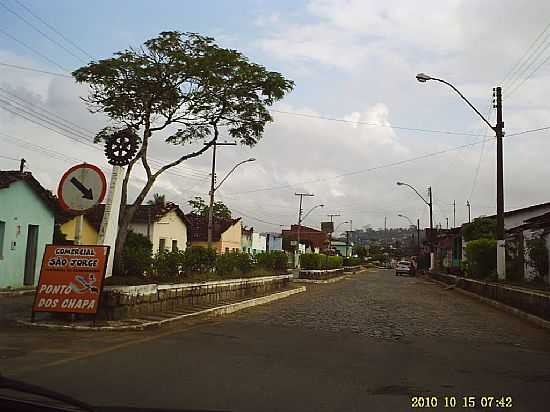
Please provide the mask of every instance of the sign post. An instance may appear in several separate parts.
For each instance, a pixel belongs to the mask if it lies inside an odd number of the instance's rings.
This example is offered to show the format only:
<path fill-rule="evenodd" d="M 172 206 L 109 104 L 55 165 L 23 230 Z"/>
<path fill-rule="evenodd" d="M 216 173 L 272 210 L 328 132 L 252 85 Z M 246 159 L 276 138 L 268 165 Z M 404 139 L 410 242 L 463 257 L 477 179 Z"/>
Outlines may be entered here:
<path fill-rule="evenodd" d="M 44 253 L 39 280 L 32 309 L 32 322 L 36 312 L 56 312 L 76 314 L 97 314 L 98 308 L 103 286 L 104 276 L 110 250 L 109 246 L 95 245 L 62 246 L 57 245 L 47 245 Z"/>

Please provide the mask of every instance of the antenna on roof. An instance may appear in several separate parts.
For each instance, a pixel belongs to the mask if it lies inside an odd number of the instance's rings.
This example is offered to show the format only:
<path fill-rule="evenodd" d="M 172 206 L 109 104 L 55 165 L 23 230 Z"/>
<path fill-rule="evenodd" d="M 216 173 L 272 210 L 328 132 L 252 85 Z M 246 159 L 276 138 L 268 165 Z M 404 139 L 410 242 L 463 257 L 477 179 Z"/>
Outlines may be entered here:
<path fill-rule="evenodd" d="M 19 172 L 23 172 L 25 167 L 26 161 L 24 158 L 21 158 L 20 161 L 20 167 Z"/>

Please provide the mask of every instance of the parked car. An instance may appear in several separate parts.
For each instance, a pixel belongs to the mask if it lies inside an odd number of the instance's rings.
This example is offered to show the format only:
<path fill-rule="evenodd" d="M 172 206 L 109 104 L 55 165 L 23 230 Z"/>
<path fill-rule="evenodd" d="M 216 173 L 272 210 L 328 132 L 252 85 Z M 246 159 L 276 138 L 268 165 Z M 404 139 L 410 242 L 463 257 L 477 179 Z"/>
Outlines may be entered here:
<path fill-rule="evenodd" d="M 409 261 L 403 260 L 399 261 L 396 267 L 396 276 L 401 274 L 405 274 L 410 276 L 414 276 L 415 274 L 415 267 L 413 263 Z"/>

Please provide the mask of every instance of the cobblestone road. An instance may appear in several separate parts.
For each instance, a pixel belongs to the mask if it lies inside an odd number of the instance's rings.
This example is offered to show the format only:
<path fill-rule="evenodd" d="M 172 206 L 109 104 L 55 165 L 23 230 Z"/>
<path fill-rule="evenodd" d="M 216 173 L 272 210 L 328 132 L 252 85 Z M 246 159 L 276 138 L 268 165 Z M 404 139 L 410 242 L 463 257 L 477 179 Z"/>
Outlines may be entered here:
<path fill-rule="evenodd" d="M 379 270 L 352 276 L 343 281 L 330 285 L 308 285 L 308 292 L 271 305 L 257 308 L 251 312 L 238 315 L 242 319 L 277 325 L 299 326 L 328 331 L 350 331 L 379 339 L 406 340 L 415 337 L 446 337 L 456 340 L 532 346 L 550 350 L 550 334 L 520 319 L 422 278 L 395 276 L 393 270 Z"/>

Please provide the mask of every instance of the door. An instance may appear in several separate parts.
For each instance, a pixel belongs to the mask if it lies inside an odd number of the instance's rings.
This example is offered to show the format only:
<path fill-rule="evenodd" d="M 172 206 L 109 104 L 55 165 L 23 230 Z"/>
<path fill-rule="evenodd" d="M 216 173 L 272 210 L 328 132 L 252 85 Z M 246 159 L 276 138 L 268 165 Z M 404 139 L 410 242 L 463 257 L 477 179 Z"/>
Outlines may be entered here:
<path fill-rule="evenodd" d="M 39 225 L 28 225 L 27 242 L 26 249 L 25 264 L 24 281 L 24 285 L 34 285 L 35 277 L 36 263 L 37 253 L 38 235 Z"/>

